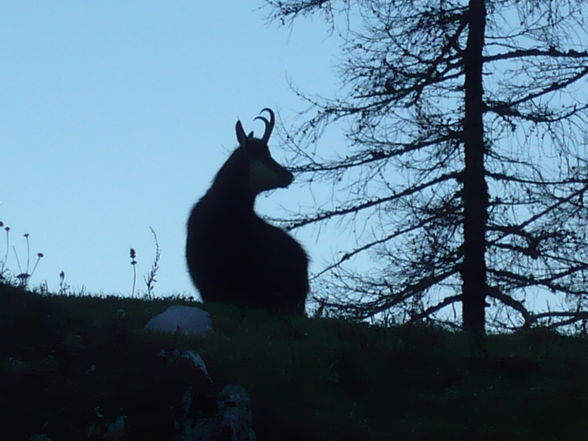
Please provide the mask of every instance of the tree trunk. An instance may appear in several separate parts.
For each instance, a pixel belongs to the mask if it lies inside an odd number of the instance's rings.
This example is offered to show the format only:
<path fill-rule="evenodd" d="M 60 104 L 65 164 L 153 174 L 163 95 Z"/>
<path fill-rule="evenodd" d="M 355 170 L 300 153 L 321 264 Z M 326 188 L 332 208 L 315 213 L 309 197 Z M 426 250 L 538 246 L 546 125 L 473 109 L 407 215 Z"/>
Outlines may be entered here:
<path fill-rule="evenodd" d="M 463 123 L 465 162 L 463 177 L 464 231 L 463 254 L 463 262 L 461 270 L 462 286 L 463 330 L 477 334 L 483 334 L 485 322 L 486 270 L 485 254 L 486 248 L 486 233 L 488 198 L 487 184 L 485 180 L 484 149 L 483 104 L 482 52 L 484 44 L 486 13 L 484 0 L 469 0 L 469 24 L 467 45 L 464 63 L 465 77 L 465 113 Z"/>

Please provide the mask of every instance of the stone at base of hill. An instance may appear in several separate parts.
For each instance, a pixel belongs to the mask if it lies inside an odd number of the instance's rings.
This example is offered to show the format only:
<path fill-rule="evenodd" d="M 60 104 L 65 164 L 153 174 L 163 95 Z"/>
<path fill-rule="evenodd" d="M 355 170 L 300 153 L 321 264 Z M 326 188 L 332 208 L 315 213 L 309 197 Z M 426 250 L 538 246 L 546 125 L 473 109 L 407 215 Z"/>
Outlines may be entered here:
<path fill-rule="evenodd" d="M 169 306 L 163 313 L 161 313 L 155 316 L 145 325 L 144 329 L 154 331 L 169 333 L 186 334 L 200 336 L 204 336 L 212 331 L 212 322 L 209 313 L 199 308 L 180 305 Z"/>

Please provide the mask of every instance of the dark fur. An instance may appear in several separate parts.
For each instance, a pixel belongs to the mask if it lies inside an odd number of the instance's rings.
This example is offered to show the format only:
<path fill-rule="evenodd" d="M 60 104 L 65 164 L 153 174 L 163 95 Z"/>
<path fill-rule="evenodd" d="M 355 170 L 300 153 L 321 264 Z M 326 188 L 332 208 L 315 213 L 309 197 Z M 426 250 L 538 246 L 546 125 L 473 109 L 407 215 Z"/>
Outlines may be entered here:
<path fill-rule="evenodd" d="M 250 134 L 246 143 L 235 150 L 218 172 L 211 187 L 194 207 L 188 220 L 186 254 L 189 271 L 193 281 L 205 302 L 230 302 L 248 306 L 280 309 L 303 313 L 308 289 L 308 258 L 299 243 L 282 230 L 263 221 L 254 211 L 255 198 L 259 192 L 270 188 L 251 190 L 249 180 L 250 161 L 254 158 L 268 160 L 285 181 L 281 186 L 286 186 L 292 181 L 292 175 L 270 158 L 267 145 Z"/>

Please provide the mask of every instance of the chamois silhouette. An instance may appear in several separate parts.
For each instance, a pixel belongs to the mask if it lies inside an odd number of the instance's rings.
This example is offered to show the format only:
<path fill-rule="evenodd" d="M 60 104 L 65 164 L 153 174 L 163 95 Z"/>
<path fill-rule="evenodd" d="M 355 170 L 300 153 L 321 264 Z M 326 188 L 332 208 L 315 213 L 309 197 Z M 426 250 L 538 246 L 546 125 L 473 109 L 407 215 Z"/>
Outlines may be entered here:
<path fill-rule="evenodd" d="M 264 122 L 265 130 L 261 139 L 255 137 L 252 131 L 247 136 L 239 120 L 236 124 L 236 134 L 239 145 L 217 173 L 210 188 L 192 209 L 187 225 L 186 257 L 190 275 L 204 302 L 229 302 L 243 305 L 304 313 L 305 301 L 309 289 L 308 278 L 308 258 L 300 244 L 283 230 L 265 222 L 254 211 L 255 198 L 260 193 L 267 190 L 287 187 L 294 179 L 292 174 L 271 157 L 268 146 L 268 142 L 275 124 L 275 117 L 272 109 L 264 108 L 261 112 L 269 113 L 269 120 L 263 116 L 255 117 Z"/>

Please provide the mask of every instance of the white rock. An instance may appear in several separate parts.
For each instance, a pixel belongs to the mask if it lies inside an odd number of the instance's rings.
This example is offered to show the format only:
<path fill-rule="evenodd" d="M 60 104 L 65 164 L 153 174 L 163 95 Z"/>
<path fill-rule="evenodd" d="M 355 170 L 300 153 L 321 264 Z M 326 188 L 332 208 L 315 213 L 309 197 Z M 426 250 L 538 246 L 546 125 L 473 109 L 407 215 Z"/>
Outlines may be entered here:
<path fill-rule="evenodd" d="M 161 313 L 155 316 L 145 325 L 144 329 L 154 331 L 170 333 L 186 334 L 202 336 L 212 332 L 212 321 L 208 312 L 196 307 L 191 307 L 180 305 L 169 306 L 163 313 Z"/>

